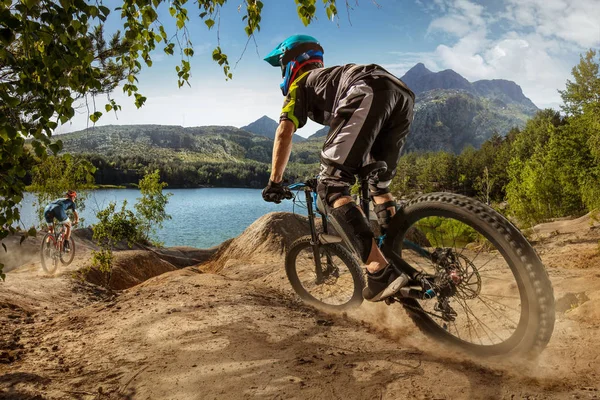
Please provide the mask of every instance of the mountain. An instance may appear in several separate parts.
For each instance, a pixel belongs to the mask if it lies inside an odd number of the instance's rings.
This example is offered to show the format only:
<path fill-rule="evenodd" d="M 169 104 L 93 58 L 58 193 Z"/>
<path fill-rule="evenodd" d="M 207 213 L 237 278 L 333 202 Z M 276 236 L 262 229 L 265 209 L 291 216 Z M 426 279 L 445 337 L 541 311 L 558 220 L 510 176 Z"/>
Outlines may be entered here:
<path fill-rule="evenodd" d="M 426 68 L 424 64 L 420 63 L 411 68 L 401 79 L 416 93 L 415 116 L 406 145 L 406 151 L 434 151 L 443 150 L 459 153 L 468 145 L 477 148 L 495 132 L 504 135 L 513 127 L 523 127 L 526 122 L 538 109 L 532 101 L 524 95 L 521 88 L 514 82 L 502 79 L 482 80 L 471 83 L 459 74 L 450 69 L 438 72 L 433 72 Z"/>
<path fill-rule="evenodd" d="M 308 137 L 307 140 L 311 140 L 323 138 L 326 136 L 329 131 L 329 127 L 328 126 L 324 126 L 324 127 L 320 129 L 313 134 Z"/>
<path fill-rule="evenodd" d="M 475 95 L 491 99 L 498 99 L 507 104 L 519 104 L 525 109 L 529 109 L 535 112 L 537 108 L 530 99 L 524 95 L 521 88 L 515 82 L 501 79 L 489 80 L 482 80 L 471 83 L 459 74 L 450 69 L 438 72 L 433 72 L 426 68 L 423 63 L 418 63 L 403 76 L 401 78 L 413 91 L 417 95 L 430 90 L 449 89 L 463 90 Z"/>
<path fill-rule="evenodd" d="M 473 85 L 459 74 L 450 69 L 435 73 L 427 69 L 422 63 L 418 63 L 405 74 L 401 79 L 404 82 L 411 88 L 416 95 L 426 91 L 436 89 L 461 89 L 469 91 Z"/>
<path fill-rule="evenodd" d="M 240 128 L 240 129 L 259 135 L 264 136 L 274 141 L 276 130 L 278 126 L 278 123 L 265 115 L 248 125 Z M 301 142 L 306 140 L 306 139 L 296 134 L 295 133 L 291 141 L 296 142 Z"/>
<path fill-rule="evenodd" d="M 493 80 L 481 80 L 473 83 L 473 87 L 480 96 L 499 100 L 509 104 L 513 103 L 522 105 L 526 109 L 536 112 L 538 109 L 532 101 L 524 95 L 520 86 L 515 83 L 516 82 L 500 79 Z"/>

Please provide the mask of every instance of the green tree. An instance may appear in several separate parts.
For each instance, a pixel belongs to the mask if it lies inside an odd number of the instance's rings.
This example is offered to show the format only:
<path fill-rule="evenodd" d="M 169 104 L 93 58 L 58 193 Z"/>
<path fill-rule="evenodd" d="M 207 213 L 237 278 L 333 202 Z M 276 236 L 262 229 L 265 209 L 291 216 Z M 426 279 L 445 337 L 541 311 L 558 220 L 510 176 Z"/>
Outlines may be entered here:
<path fill-rule="evenodd" d="M 595 50 L 590 50 L 580 57 L 580 63 L 571 70 L 575 81 L 567 81 L 566 89 L 560 92 L 564 103 L 563 110 L 570 116 L 569 123 L 574 132 L 577 132 L 579 137 L 584 139 L 594 161 L 586 170 L 580 173 L 579 179 L 583 201 L 588 209 L 596 209 L 600 207 L 600 76 L 598 54 Z"/>
<path fill-rule="evenodd" d="M 557 166 L 549 155 L 549 142 L 557 143 L 555 136 L 564 122 L 558 113 L 552 110 L 544 110 L 539 112 L 529 121 L 513 143 L 513 157 L 510 162 L 508 172 L 510 180 L 506 188 L 506 193 L 510 211 L 521 221 L 529 225 L 550 218 L 560 216 L 561 210 L 557 205 L 564 194 L 558 184 Z"/>
<path fill-rule="evenodd" d="M 132 211 L 127 209 L 127 202 L 125 199 L 120 210 L 116 212 L 116 205 L 113 201 L 104 209 L 97 212 L 96 216 L 98 221 L 93 228 L 93 240 L 99 245 L 100 249 L 92 251 L 92 266 L 98 268 L 99 271 L 104 274 L 107 287 L 110 280 L 110 276 L 112 271 L 113 253 L 113 249 L 117 243 L 125 241 L 131 248 L 134 244 L 143 240 L 143 234 L 142 223 Z"/>
<path fill-rule="evenodd" d="M 98 221 L 93 228 L 93 239 L 101 248 L 96 251 L 92 251 L 92 265 L 105 275 L 105 281 L 108 286 L 112 270 L 113 252 L 115 245 L 125 241 L 130 248 L 136 243 L 148 243 L 156 230 L 156 226 L 161 227 L 163 222 L 171 218 L 165 211 L 171 193 L 163 194 L 163 188 L 167 185 L 160 181 L 159 170 L 145 175 L 139 182 L 139 187 L 142 195 L 134 205 L 135 213 L 127 208 L 127 201 L 123 202 L 120 210 L 116 212 L 116 205 L 113 201 L 104 209 L 97 212 L 96 216 Z"/>
<path fill-rule="evenodd" d="M 145 175 L 139 183 L 139 188 L 142 195 L 134 206 L 137 212 L 137 216 L 141 223 L 141 228 L 145 239 L 150 240 L 151 235 L 155 234 L 157 227 L 162 228 L 163 221 L 171 219 L 171 216 L 166 213 L 166 206 L 171 193 L 163 193 L 163 188 L 168 185 L 160 180 L 159 169 L 153 172 Z M 160 244 L 155 239 L 153 244 Z"/>
<path fill-rule="evenodd" d="M 585 56 L 581 55 L 579 64 L 572 69 L 572 74 L 575 81 L 567 80 L 565 91 L 559 91 L 563 101 L 562 109 L 568 116 L 577 115 L 581 115 L 587 111 L 589 112 L 597 108 L 600 103 L 600 83 L 599 64 L 596 59 L 597 53 L 595 50 L 591 49 L 586 52 Z"/>

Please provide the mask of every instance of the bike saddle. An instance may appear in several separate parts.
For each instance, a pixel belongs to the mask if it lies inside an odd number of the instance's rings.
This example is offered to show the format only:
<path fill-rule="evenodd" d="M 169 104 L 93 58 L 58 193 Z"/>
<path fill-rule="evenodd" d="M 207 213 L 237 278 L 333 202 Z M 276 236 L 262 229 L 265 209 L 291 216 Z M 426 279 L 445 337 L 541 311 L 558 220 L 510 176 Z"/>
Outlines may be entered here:
<path fill-rule="evenodd" d="M 370 177 L 379 175 L 387 170 L 387 166 L 386 162 L 382 161 L 378 161 L 373 163 L 362 166 L 359 170 L 357 175 L 362 179 L 368 178 Z"/>

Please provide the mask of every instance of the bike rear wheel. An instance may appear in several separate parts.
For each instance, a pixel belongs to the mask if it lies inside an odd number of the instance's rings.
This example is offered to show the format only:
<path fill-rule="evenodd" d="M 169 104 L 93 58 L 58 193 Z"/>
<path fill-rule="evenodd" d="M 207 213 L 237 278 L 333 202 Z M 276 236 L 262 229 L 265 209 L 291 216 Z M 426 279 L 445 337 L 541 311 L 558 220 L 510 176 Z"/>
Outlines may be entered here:
<path fill-rule="evenodd" d="M 54 236 L 50 233 L 46 233 L 42 240 L 40 253 L 41 257 L 41 263 L 43 268 L 46 273 L 50 274 L 54 274 L 57 268 L 59 256 L 56 244 L 56 240 Z"/>
<path fill-rule="evenodd" d="M 318 277 L 313 249 L 311 236 L 304 236 L 295 241 L 291 246 L 286 256 L 286 273 L 293 289 L 306 303 L 328 311 L 341 311 L 358 306 L 363 302 L 362 290 L 365 285 L 364 277 L 359 264 L 350 252 L 339 243 L 319 243 L 319 252 L 321 263 L 321 278 Z"/>
<path fill-rule="evenodd" d="M 414 268 L 427 274 L 438 294 L 437 298 L 426 300 L 407 298 L 399 299 L 416 325 L 426 334 L 480 355 L 503 355 L 509 353 L 535 355 L 543 350 L 552 335 L 555 319 L 553 290 L 546 271 L 535 251 L 516 227 L 490 207 L 468 197 L 447 193 L 432 193 L 415 198 L 399 214 L 390 225 L 385 251 L 392 252 L 391 259 L 400 257 Z"/>
<path fill-rule="evenodd" d="M 67 266 L 73 261 L 75 253 L 75 243 L 72 236 L 69 239 L 69 247 L 70 251 L 69 252 L 65 252 L 64 247 L 64 239 L 61 243 L 60 256 L 60 260 L 63 265 Z"/>

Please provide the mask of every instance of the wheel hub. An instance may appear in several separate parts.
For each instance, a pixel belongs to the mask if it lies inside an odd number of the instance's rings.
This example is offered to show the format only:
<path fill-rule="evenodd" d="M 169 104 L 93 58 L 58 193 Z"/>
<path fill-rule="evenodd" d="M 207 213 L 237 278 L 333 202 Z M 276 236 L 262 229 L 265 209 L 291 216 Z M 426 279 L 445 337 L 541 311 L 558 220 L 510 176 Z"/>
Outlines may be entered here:
<path fill-rule="evenodd" d="M 465 255 L 458 253 L 452 248 L 437 248 L 432 254 L 432 260 L 436 266 L 435 283 L 439 290 L 439 296 L 444 297 L 450 297 L 455 296 L 462 299 L 472 299 L 478 296 L 481 290 L 481 279 L 479 272 L 475 266 Z"/>

